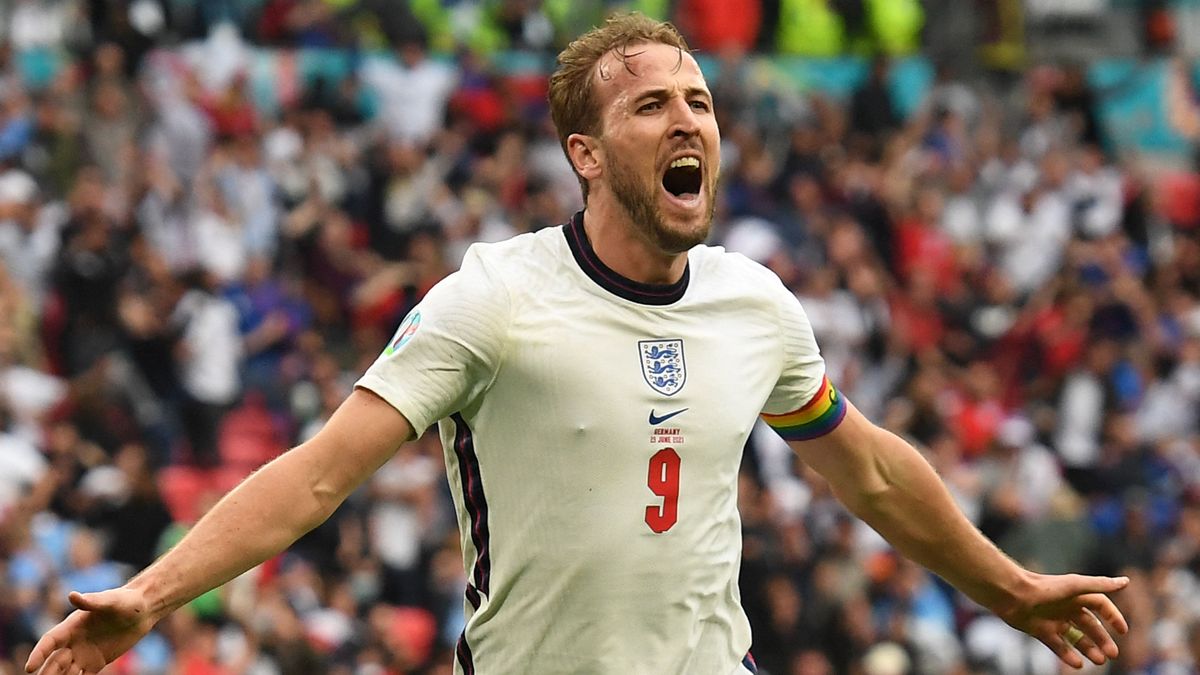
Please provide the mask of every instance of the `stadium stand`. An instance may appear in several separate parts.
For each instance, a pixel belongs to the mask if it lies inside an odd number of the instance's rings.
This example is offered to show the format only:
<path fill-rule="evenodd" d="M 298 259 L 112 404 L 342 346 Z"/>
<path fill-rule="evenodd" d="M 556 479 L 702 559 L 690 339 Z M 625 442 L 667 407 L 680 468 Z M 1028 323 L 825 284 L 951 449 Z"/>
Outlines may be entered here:
<path fill-rule="evenodd" d="M 657 2 L 438 0 L 0 0 L 0 667 L 18 673 L 34 637 L 66 613 L 66 590 L 115 586 L 179 538 L 212 501 L 260 464 L 315 432 L 424 292 L 458 266 L 467 246 L 563 223 L 581 202 L 548 120 L 544 80 L 563 41 L 618 7 L 674 18 L 692 37 L 715 94 L 723 133 L 721 196 L 712 240 L 770 266 L 804 302 L 835 380 L 866 415 L 918 443 L 979 528 L 1032 569 L 1130 575 L 1133 584 L 1116 598 L 1133 627 L 1109 673 L 1200 673 L 1200 145 L 1200 89 L 1194 67 L 1197 3 L 752 0 Z M 112 673 L 448 674 L 466 586 L 439 443 L 428 436 L 406 446 L 327 522 L 276 559 L 188 605 L 112 667 Z M 753 653 L 767 675 L 1055 674 L 1055 657 L 896 554 L 838 504 L 821 480 L 763 428 L 748 445 L 739 489 L 745 540 L 741 592 L 756 635 Z"/>

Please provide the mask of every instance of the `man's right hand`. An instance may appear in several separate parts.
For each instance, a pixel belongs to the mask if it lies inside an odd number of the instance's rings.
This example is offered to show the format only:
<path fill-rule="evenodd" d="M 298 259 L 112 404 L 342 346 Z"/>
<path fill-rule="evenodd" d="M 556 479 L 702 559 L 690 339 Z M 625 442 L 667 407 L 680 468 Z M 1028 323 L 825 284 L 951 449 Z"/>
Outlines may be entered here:
<path fill-rule="evenodd" d="M 355 389 L 315 437 L 262 466 L 207 512 L 175 547 L 121 588 L 90 594 L 71 593 L 69 600 L 78 609 L 47 633 L 33 649 L 25 670 L 50 675 L 95 675 L 146 635 L 157 621 L 200 594 L 225 583 L 287 548 L 304 534 L 326 520 L 347 496 L 396 453 L 397 448 L 414 435 L 407 419 L 384 399 L 364 389 Z"/>
<path fill-rule="evenodd" d="M 34 647 L 25 666 L 26 672 L 39 672 L 45 675 L 70 674 L 95 675 L 135 644 L 150 631 L 155 622 L 141 593 L 126 587 L 95 593 L 83 594 L 72 592 L 68 599 L 77 609 L 42 637 Z"/>

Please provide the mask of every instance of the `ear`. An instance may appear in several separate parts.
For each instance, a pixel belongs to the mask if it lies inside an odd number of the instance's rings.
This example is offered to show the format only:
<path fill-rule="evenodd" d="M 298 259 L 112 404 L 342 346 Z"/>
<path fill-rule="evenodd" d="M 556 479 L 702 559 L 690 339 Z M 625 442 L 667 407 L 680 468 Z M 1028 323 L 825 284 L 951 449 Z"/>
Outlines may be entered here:
<path fill-rule="evenodd" d="M 590 181 L 600 176 L 603 163 L 603 150 L 595 137 L 576 133 L 568 136 L 567 143 L 567 153 L 574 168 L 582 178 Z"/>

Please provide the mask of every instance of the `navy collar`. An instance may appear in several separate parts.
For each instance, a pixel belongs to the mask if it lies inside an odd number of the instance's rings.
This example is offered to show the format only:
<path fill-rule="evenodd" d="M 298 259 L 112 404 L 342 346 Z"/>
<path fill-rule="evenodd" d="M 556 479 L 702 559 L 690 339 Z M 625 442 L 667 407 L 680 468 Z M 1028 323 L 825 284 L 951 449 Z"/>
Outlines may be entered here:
<path fill-rule="evenodd" d="M 584 214 L 582 210 L 573 216 L 570 222 L 563 226 L 564 235 L 575 260 L 584 273 L 597 284 L 612 294 L 636 303 L 655 306 L 662 306 L 672 304 L 680 300 L 686 291 L 690 276 L 690 264 L 686 266 L 680 280 L 670 284 L 650 284 L 632 280 L 617 273 L 600 260 L 587 236 L 584 226 Z"/>

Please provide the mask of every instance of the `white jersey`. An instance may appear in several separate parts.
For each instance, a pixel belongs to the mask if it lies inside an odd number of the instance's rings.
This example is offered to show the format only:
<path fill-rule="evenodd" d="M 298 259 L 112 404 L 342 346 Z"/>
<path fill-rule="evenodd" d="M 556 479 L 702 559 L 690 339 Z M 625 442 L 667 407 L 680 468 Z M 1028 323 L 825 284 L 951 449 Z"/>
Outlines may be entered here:
<path fill-rule="evenodd" d="M 809 325 L 797 300 L 771 272 L 739 255 L 702 245 L 690 251 L 687 271 L 676 285 L 647 285 L 625 279 L 603 265 L 588 244 L 579 214 L 569 225 L 471 248 L 460 270 L 436 286 L 402 324 L 391 344 L 357 384 L 387 399 L 419 432 L 438 421 L 458 516 L 467 575 L 466 627 L 456 650 L 456 673 L 491 675 L 581 674 L 728 675 L 745 660 L 752 638 L 737 592 L 742 538 L 736 488 L 743 447 L 760 413 L 787 438 L 812 438 L 837 426 L 846 406 L 829 384 Z"/>

